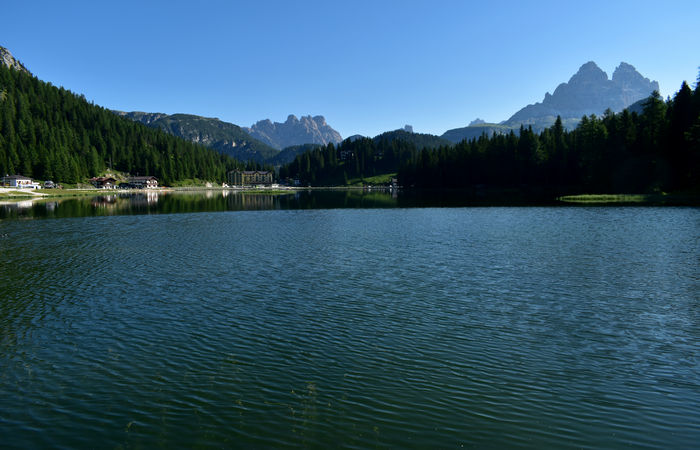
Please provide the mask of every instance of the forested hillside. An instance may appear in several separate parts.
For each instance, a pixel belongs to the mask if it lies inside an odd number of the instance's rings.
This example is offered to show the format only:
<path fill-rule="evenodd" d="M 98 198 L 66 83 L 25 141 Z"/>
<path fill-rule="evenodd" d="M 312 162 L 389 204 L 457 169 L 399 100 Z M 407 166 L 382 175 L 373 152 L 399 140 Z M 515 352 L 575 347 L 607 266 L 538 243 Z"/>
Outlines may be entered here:
<path fill-rule="evenodd" d="M 317 148 L 299 155 L 289 164 L 281 167 L 279 173 L 280 179 L 291 178 L 297 179 L 304 185 L 326 186 L 331 185 L 346 185 L 349 179 L 363 178 L 396 171 L 401 161 L 409 161 L 417 154 L 418 148 L 414 143 L 400 139 L 386 139 L 358 138 L 354 140 L 347 139 L 337 146 L 331 143 L 326 146 Z"/>
<path fill-rule="evenodd" d="M 463 141 L 453 146 L 445 145 L 436 149 L 418 148 L 415 144 L 398 139 L 392 141 L 365 139 L 344 142 L 337 147 L 331 145 L 300 155 L 291 163 L 281 169 L 279 176 L 297 178 L 302 182 L 314 185 L 343 184 L 348 178 L 367 177 L 383 173 L 398 172 L 399 183 L 405 187 L 425 188 L 508 187 L 537 187 L 560 193 L 592 192 L 635 193 L 697 189 L 700 185 L 700 87 L 693 90 L 684 82 L 677 94 L 665 103 L 656 92 L 644 102 L 641 114 L 626 110 L 617 114 L 608 111 L 603 117 L 585 116 L 574 131 L 566 131 L 559 117 L 553 126 L 538 134 L 530 128 L 521 128 L 519 134 L 513 132 Z"/>
<path fill-rule="evenodd" d="M 399 180 L 404 186 L 460 188 L 477 185 L 496 186 L 543 187 L 562 193 L 588 192 L 593 193 L 635 193 L 697 189 L 700 183 L 700 88 L 692 90 L 685 82 L 672 100 L 664 102 L 656 92 L 644 102 L 641 115 L 627 110 L 616 114 L 609 111 L 602 117 L 584 116 L 576 129 L 569 132 L 564 129 L 560 119 L 551 127 L 536 135 L 531 128 L 522 128 L 518 137 L 515 133 L 462 142 L 451 148 L 442 148 L 435 152 L 423 150 L 402 167 L 399 173 Z"/>
<path fill-rule="evenodd" d="M 214 118 L 210 118 L 187 114 L 175 114 L 171 115 L 156 113 L 128 112 L 113 111 L 118 115 L 126 117 L 144 124 L 152 128 L 157 128 L 175 136 L 200 144 L 241 161 L 248 161 L 252 160 L 261 163 L 277 155 L 279 151 L 253 138 L 239 126 Z"/>
<path fill-rule="evenodd" d="M 153 175 L 159 178 L 161 184 L 170 184 L 176 181 L 195 178 L 219 182 L 226 180 L 226 171 L 243 166 L 233 158 L 116 115 L 108 110 L 88 102 L 82 97 L 62 88 L 58 88 L 25 73 L 0 65 L 0 174 L 20 174 L 42 180 L 50 179 L 62 183 L 76 183 L 105 171 L 107 167 L 132 174 Z"/>

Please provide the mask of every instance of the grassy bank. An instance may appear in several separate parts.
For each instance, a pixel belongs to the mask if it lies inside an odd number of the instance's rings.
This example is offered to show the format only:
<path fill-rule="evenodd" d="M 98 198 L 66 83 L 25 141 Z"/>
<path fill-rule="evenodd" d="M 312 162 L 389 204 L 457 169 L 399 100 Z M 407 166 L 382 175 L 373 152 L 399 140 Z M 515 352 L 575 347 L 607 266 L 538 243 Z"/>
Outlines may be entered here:
<path fill-rule="evenodd" d="M 348 185 L 352 186 L 373 185 L 371 186 L 386 185 L 391 185 L 391 179 L 397 177 L 397 173 L 392 173 L 382 174 L 374 176 L 361 178 L 353 178 L 348 180 Z"/>
<path fill-rule="evenodd" d="M 573 195 L 558 197 L 557 200 L 565 203 L 580 204 L 622 204 L 675 205 L 696 205 L 700 204 L 700 194 L 693 192 L 684 192 L 668 194 L 666 193 L 644 194 L 587 194 Z"/>
<path fill-rule="evenodd" d="M 649 202 L 654 198 L 658 199 L 659 195 L 639 194 L 583 194 L 579 195 L 572 195 L 559 197 L 558 200 L 563 202 L 572 203 L 645 203 Z"/>
<path fill-rule="evenodd" d="M 22 199 L 39 197 L 30 193 L 13 191 L 8 191 L 10 192 L 0 192 L 0 199 Z"/>

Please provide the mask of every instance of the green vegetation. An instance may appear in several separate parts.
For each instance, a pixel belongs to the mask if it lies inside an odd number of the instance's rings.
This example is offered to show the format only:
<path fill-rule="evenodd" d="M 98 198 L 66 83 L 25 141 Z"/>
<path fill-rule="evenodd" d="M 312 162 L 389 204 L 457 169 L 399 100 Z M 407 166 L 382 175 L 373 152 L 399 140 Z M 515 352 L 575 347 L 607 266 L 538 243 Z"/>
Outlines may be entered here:
<path fill-rule="evenodd" d="M 194 179 L 187 178 L 189 179 L 178 180 L 173 182 L 169 187 L 206 187 L 208 184 L 213 184 L 204 180 L 195 178 Z M 220 182 L 217 186 L 221 186 Z"/>
<path fill-rule="evenodd" d="M 36 197 L 36 196 L 30 193 L 17 191 L 10 191 L 6 192 L 0 192 L 0 198 L 8 199 L 11 198 L 29 198 Z"/>
<path fill-rule="evenodd" d="M 219 183 L 225 181 L 227 171 L 244 167 L 241 163 L 230 157 L 119 116 L 91 103 L 67 90 L 53 86 L 25 73 L 0 65 L 0 88 L 5 94 L 0 103 L 0 174 L 20 174 L 43 180 L 52 180 L 65 185 L 84 182 L 88 178 L 103 173 L 109 168 L 134 175 L 155 175 L 161 184 L 171 184 L 179 180 L 196 178 Z"/>
<path fill-rule="evenodd" d="M 529 127 L 505 134 L 486 135 L 435 148 L 421 147 L 399 136 L 392 140 L 367 138 L 344 142 L 337 146 L 330 145 L 298 155 L 295 160 L 280 169 L 280 177 L 298 178 L 304 186 L 347 185 L 359 180 L 367 185 L 373 176 L 397 172 L 399 184 L 407 188 L 454 189 L 476 189 L 483 192 L 511 189 L 521 192 L 533 191 L 552 198 L 584 192 L 593 194 L 622 193 L 697 192 L 700 182 L 700 84 L 693 90 L 684 82 L 673 99 L 664 102 L 656 92 L 643 103 L 641 114 L 627 110 L 617 114 L 607 111 L 603 117 L 584 116 L 576 129 L 568 132 L 559 117 L 553 126 L 537 134 Z"/>
<path fill-rule="evenodd" d="M 383 133 L 373 138 L 373 140 L 377 143 L 384 141 L 386 143 L 390 143 L 394 141 L 400 141 L 412 144 L 418 148 L 436 148 L 447 145 L 450 145 L 450 141 L 441 137 L 429 134 L 415 133 L 400 129 Z"/>
<path fill-rule="evenodd" d="M 303 186 L 309 185 L 316 186 L 345 186 L 354 183 L 368 184 L 363 181 L 379 175 L 384 176 L 396 172 L 401 161 L 408 161 L 417 153 L 418 149 L 415 143 L 401 139 L 386 139 L 381 135 L 374 139 L 368 138 L 359 138 L 355 140 L 345 140 L 337 147 L 332 143 L 297 156 L 292 162 L 280 168 L 279 175 L 280 179 L 290 178 L 299 180 Z M 409 136 L 413 133 L 402 132 Z M 377 182 L 371 184 L 381 184 Z"/>
<path fill-rule="evenodd" d="M 579 195 L 562 196 L 557 199 L 563 202 L 574 203 L 646 203 L 652 200 L 658 196 L 642 194 L 583 194 Z"/>
<path fill-rule="evenodd" d="M 221 153 L 243 161 L 253 160 L 260 163 L 279 154 L 278 150 L 252 137 L 245 131 L 237 125 L 225 122 L 218 119 L 185 114 L 164 115 L 133 112 L 131 113 L 120 113 L 132 119 L 146 124 L 150 127 L 160 129 L 172 135 L 191 141 L 199 142 Z"/>
<path fill-rule="evenodd" d="M 683 191 L 670 194 L 666 193 L 634 194 L 589 194 L 562 196 L 557 199 L 562 202 L 576 204 L 633 204 L 666 205 L 696 205 L 700 204 L 700 192 L 696 191 Z"/>
<path fill-rule="evenodd" d="M 642 114 L 631 113 L 626 110 L 617 115 L 609 111 L 601 118 L 593 116 L 583 117 L 579 126 L 573 131 L 566 131 L 558 118 L 555 125 L 539 134 L 534 133 L 531 128 L 521 128 L 519 136 L 514 133 L 464 141 L 450 148 L 442 148 L 434 152 L 423 150 L 398 172 L 401 185 L 425 188 L 456 188 L 477 185 L 543 188 L 562 195 L 580 192 L 598 193 L 645 193 L 688 189 L 699 184 L 700 148 L 700 89 L 696 88 L 693 93 L 685 82 L 674 99 L 664 103 L 657 93 L 645 101 Z"/>
<path fill-rule="evenodd" d="M 494 134 L 506 134 L 515 129 L 513 127 L 506 125 L 490 123 L 479 123 L 481 124 L 471 125 L 465 127 L 453 129 L 446 131 L 441 137 L 453 143 L 458 143 L 465 139 L 467 140 L 479 137 L 484 134 L 491 136 Z"/>
<path fill-rule="evenodd" d="M 348 180 L 348 185 L 374 185 L 378 186 L 385 185 L 390 185 L 392 178 L 397 178 L 397 172 L 382 174 L 368 177 L 366 178 L 355 178 Z"/>
<path fill-rule="evenodd" d="M 266 162 L 276 166 L 290 163 L 296 156 L 303 153 L 307 151 L 312 151 L 323 146 L 319 144 L 303 144 L 299 145 L 290 146 L 285 148 L 276 155 L 270 158 L 268 158 Z"/>

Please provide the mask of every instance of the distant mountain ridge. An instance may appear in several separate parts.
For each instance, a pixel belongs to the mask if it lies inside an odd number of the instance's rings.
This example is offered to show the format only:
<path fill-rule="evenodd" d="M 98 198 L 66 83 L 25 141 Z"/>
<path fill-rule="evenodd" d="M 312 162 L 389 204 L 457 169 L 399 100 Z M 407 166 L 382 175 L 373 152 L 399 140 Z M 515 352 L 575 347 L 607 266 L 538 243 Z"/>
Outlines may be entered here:
<path fill-rule="evenodd" d="M 443 146 L 450 146 L 452 143 L 444 138 L 430 134 L 409 132 L 404 128 L 382 133 L 374 137 L 372 141 L 379 142 L 383 140 L 387 142 L 392 142 L 396 140 L 413 144 L 419 149 L 428 148 L 434 149 Z"/>
<path fill-rule="evenodd" d="M 440 137 L 454 143 L 458 143 L 464 140 L 469 140 L 477 138 L 485 134 L 488 138 L 496 134 L 502 134 L 510 132 L 513 129 L 507 125 L 488 123 L 482 121 L 477 123 L 472 122 L 469 126 L 460 128 L 452 129 L 445 132 Z"/>
<path fill-rule="evenodd" d="M 271 147 L 266 144 L 255 139 L 240 127 L 234 124 L 222 121 L 216 118 L 209 118 L 187 114 L 175 114 L 171 115 L 160 113 L 129 112 L 113 111 L 118 115 L 129 118 L 153 128 L 161 129 L 171 134 L 193 142 L 198 143 L 235 158 L 241 161 L 253 160 L 261 163 L 277 155 L 278 150 Z"/>
<path fill-rule="evenodd" d="M 539 129 L 553 124 L 558 115 L 563 119 L 579 119 L 583 116 L 592 114 L 601 115 L 609 108 L 614 112 L 619 112 L 636 102 L 647 97 L 654 91 L 659 91 L 658 82 L 649 80 L 638 73 L 632 65 L 622 62 L 615 70 L 611 79 L 594 62 L 590 61 L 582 65 L 567 83 L 561 83 L 555 90 L 553 94 L 547 92 L 542 102 L 526 106 L 503 123 L 510 126 L 529 125 Z"/>
<path fill-rule="evenodd" d="M 616 68 L 611 79 L 594 62 L 590 61 L 582 65 L 577 72 L 567 82 L 559 84 L 552 95 L 547 91 L 542 102 L 526 106 L 501 123 L 486 123 L 480 119 L 473 120 L 469 126 L 446 131 L 441 137 L 455 143 L 480 137 L 483 133 L 487 136 L 519 131 L 521 125 L 526 127 L 531 126 L 536 133 L 554 124 L 559 115 L 565 128 L 574 129 L 580 121 L 582 116 L 594 114 L 600 116 L 608 109 L 619 112 L 647 98 L 654 90 L 659 91 L 658 82 L 649 80 L 643 76 L 630 64 L 623 62 Z"/>
<path fill-rule="evenodd" d="M 305 144 L 315 144 L 326 145 L 330 143 L 338 144 L 342 141 L 341 135 L 335 130 L 327 124 L 324 116 L 303 116 L 299 119 L 294 115 L 289 115 L 285 123 L 273 122 L 268 119 L 259 121 L 249 128 L 244 128 L 251 136 L 272 147 L 281 150 L 287 147 Z"/>

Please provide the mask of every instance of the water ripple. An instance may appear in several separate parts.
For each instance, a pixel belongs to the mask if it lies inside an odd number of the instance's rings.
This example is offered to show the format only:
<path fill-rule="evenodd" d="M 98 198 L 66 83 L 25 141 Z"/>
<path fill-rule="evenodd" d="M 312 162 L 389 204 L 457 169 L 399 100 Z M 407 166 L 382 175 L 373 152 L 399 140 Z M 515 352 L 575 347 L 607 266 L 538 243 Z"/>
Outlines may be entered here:
<path fill-rule="evenodd" d="M 695 209 L 613 208 L 469 208 L 459 209 L 267 211 L 0 222 L 0 232 L 13 237 L 2 241 L 0 320 L 0 436 L 10 436 L 9 447 L 176 446 L 191 447 L 454 447 L 460 445 L 506 447 L 692 447 L 700 438 L 700 366 L 698 358 L 699 212 Z"/>

